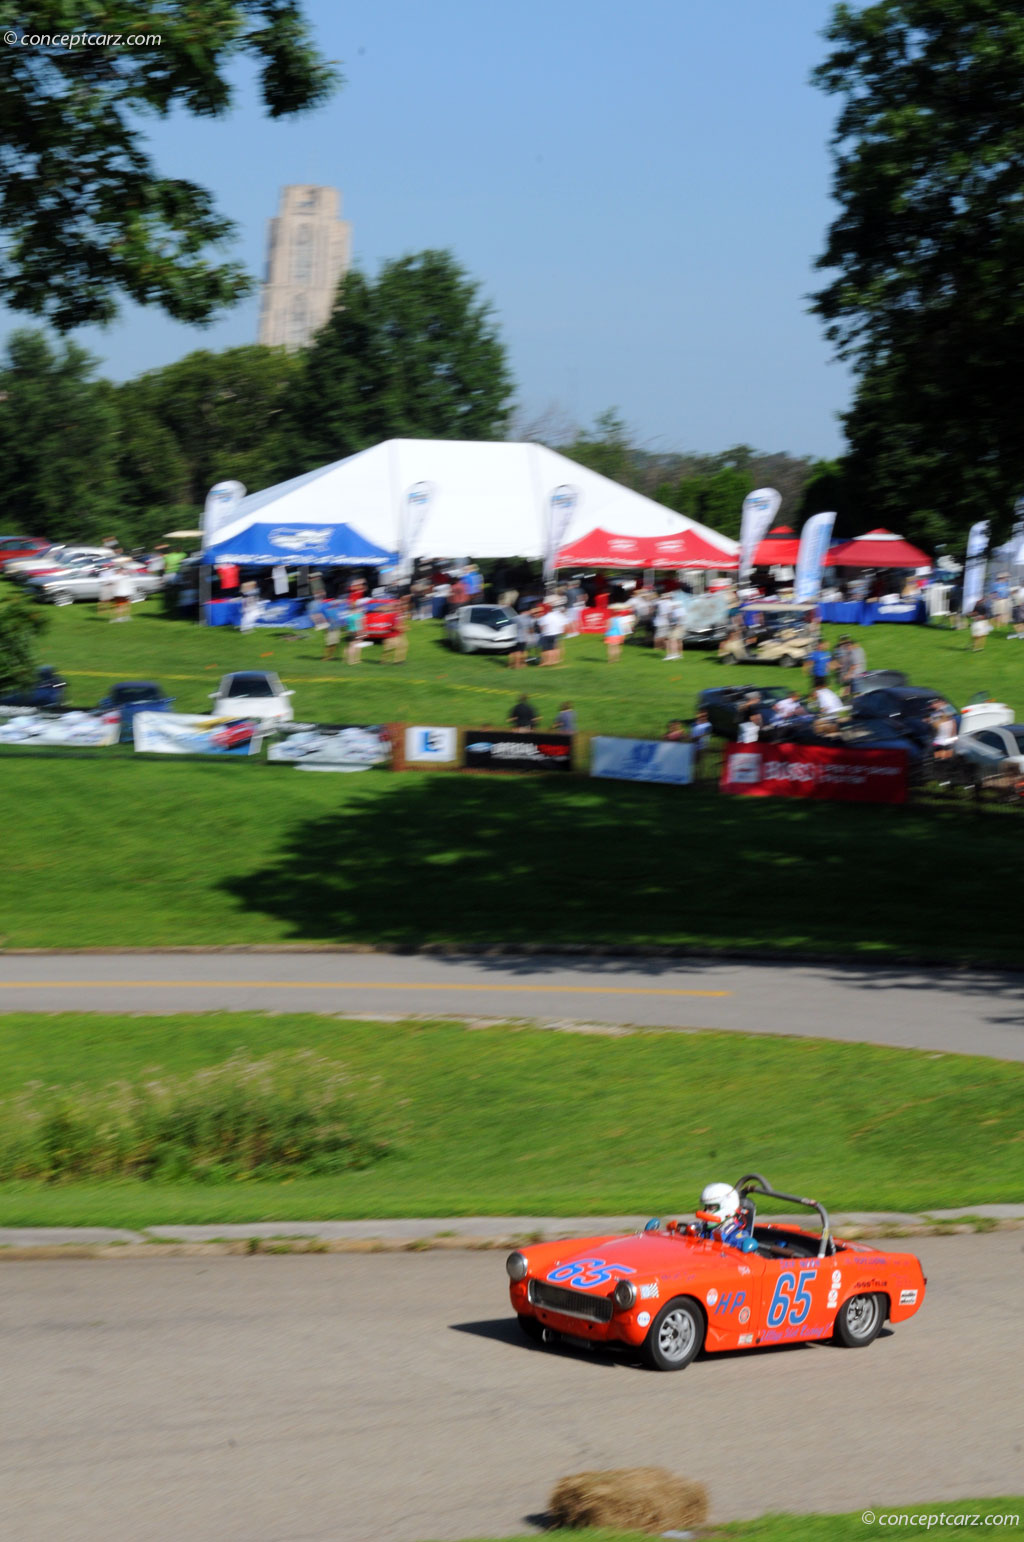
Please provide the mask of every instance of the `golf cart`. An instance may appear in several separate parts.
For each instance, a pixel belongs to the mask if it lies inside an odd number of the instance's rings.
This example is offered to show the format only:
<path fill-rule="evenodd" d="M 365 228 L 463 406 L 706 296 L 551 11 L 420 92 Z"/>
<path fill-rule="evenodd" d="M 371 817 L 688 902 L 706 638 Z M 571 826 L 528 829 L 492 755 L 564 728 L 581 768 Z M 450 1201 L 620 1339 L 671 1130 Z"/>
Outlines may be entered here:
<path fill-rule="evenodd" d="M 812 604 L 768 601 L 746 606 L 734 616 L 730 633 L 719 646 L 719 657 L 724 664 L 768 663 L 791 667 L 801 664 L 807 659 L 817 643 L 819 632 L 816 606 Z"/>

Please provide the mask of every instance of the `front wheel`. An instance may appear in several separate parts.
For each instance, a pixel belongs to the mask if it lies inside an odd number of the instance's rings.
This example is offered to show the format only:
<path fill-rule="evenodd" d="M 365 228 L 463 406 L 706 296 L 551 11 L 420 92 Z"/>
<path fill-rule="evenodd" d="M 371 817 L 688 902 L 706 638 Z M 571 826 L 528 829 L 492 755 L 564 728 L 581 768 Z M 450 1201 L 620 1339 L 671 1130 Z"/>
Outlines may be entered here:
<path fill-rule="evenodd" d="M 56 606 L 64 607 L 74 604 L 74 598 L 72 594 L 66 591 L 58 591 L 52 595 L 52 603 Z"/>
<path fill-rule="evenodd" d="M 778 661 L 781 668 L 790 668 L 795 667 L 796 659 L 789 655 L 782 655 Z"/>
<path fill-rule="evenodd" d="M 651 1368 L 661 1371 L 680 1371 L 691 1362 L 702 1346 L 705 1334 L 704 1320 L 698 1307 L 693 1301 L 683 1298 L 676 1298 L 665 1305 L 655 1318 L 643 1346 L 644 1359 Z"/>
<path fill-rule="evenodd" d="M 835 1321 L 834 1336 L 844 1347 L 866 1347 L 878 1336 L 884 1321 L 883 1297 L 875 1293 L 852 1296 L 842 1306 Z"/>

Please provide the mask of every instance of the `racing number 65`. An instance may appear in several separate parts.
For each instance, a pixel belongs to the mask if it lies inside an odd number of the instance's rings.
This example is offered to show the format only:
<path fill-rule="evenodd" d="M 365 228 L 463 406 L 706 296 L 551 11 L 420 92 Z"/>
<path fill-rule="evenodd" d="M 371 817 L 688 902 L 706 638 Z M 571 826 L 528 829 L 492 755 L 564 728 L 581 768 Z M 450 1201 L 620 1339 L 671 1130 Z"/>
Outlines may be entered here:
<path fill-rule="evenodd" d="M 794 1271 L 784 1271 L 779 1275 L 767 1316 L 767 1325 L 774 1328 L 786 1323 L 795 1327 L 801 1325 L 806 1319 L 812 1304 L 809 1285 L 816 1277 L 816 1270 L 801 1270 L 798 1277 Z"/>

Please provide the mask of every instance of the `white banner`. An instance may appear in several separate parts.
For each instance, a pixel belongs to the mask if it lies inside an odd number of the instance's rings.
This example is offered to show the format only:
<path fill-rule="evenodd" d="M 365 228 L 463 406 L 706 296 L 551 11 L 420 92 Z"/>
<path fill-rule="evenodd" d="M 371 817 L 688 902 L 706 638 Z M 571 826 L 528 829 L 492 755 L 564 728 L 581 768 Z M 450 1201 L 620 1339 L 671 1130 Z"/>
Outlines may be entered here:
<path fill-rule="evenodd" d="M 21 710 L 0 724 L 0 744 L 51 746 L 106 747 L 118 742 L 120 724 L 119 714 L 115 711 L 101 714 L 73 711 L 57 715 Z"/>
<path fill-rule="evenodd" d="M 269 747 L 267 759 L 272 762 L 293 764 L 303 770 L 357 772 L 391 761 L 391 742 L 387 729 L 382 726 L 310 725 L 285 728 L 279 740 Z"/>
<path fill-rule="evenodd" d="M 428 481 L 419 481 L 408 488 L 405 495 L 402 516 L 402 527 L 398 566 L 403 576 L 407 577 L 411 574 L 414 557 L 428 516 L 434 493 L 434 485 Z"/>
<path fill-rule="evenodd" d="M 803 526 L 798 554 L 794 592 L 794 600 L 799 603 L 816 602 L 820 596 L 823 570 L 826 566 L 832 532 L 836 516 L 835 512 L 824 512 L 813 515 Z"/>
<path fill-rule="evenodd" d="M 544 578 L 549 581 L 554 577 L 557 554 L 565 543 L 566 536 L 578 503 L 578 494 L 576 488 L 568 484 L 562 484 L 552 490 L 549 496 L 547 554 L 544 566 Z"/>
<path fill-rule="evenodd" d="M 458 738 L 457 729 L 449 727 L 408 726 L 405 735 L 405 762 L 419 764 L 428 763 L 451 764 L 458 759 Z"/>
<path fill-rule="evenodd" d="M 979 521 L 971 527 L 968 537 L 961 606 L 961 614 L 969 615 L 984 594 L 987 563 L 986 554 L 989 537 L 989 521 Z"/>
<path fill-rule="evenodd" d="M 781 504 L 781 495 L 773 488 L 762 488 L 749 493 L 743 502 L 742 511 L 738 575 L 740 582 L 749 575 L 753 568 L 753 559 L 758 546 L 771 527 Z"/>
<path fill-rule="evenodd" d="M 693 781 L 693 753 L 691 744 L 677 741 L 650 741 L 595 736 L 591 742 L 591 777 L 687 785 Z"/>
<path fill-rule="evenodd" d="M 248 756 L 259 752 L 264 734 L 274 731 L 273 726 L 250 719 L 234 720 L 209 716 L 155 712 L 143 712 L 134 714 L 133 723 L 134 750 L 144 753 Z"/>
<path fill-rule="evenodd" d="M 239 504 L 246 494 L 246 487 L 241 483 L 232 479 L 216 483 L 210 490 L 205 503 L 202 524 L 202 544 L 204 548 L 214 544 L 216 533 L 230 522 Z"/>

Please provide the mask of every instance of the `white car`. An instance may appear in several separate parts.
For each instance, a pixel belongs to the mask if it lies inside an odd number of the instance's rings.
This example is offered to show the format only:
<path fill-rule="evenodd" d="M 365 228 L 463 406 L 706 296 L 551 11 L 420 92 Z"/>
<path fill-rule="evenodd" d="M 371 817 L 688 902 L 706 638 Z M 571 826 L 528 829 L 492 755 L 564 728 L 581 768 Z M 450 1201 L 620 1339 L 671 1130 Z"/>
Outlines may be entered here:
<path fill-rule="evenodd" d="M 996 725 L 958 735 L 955 746 L 956 752 L 970 759 L 974 758 L 972 752 L 975 745 L 998 756 L 1001 761 L 1010 761 L 1018 772 L 1024 772 L 1024 724 L 1011 723 L 1006 725 Z M 981 759 L 980 752 L 977 758 Z"/>
<path fill-rule="evenodd" d="M 1006 704 L 985 699 L 979 700 L 975 699 L 961 710 L 959 730 L 961 734 L 973 734 L 987 728 L 1012 724 L 1015 716 L 1012 708 Z"/>
<path fill-rule="evenodd" d="M 33 577 L 55 571 L 104 563 L 109 564 L 113 559 L 113 554 L 109 548 L 55 546 L 33 557 L 11 561 L 4 567 L 4 575 L 18 582 L 25 582 Z"/>
<path fill-rule="evenodd" d="M 451 646 L 462 653 L 485 652 L 509 652 L 515 644 L 517 635 L 517 614 L 510 608 L 486 604 L 475 604 L 462 607 L 449 614 L 445 622 L 446 636 Z"/>
<path fill-rule="evenodd" d="M 104 585 L 109 589 L 117 579 L 123 576 L 130 580 L 132 587 L 131 600 L 142 600 L 162 587 L 162 576 L 150 573 L 138 563 L 113 564 L 108 561 L 103 563 L 82 562 L 64 567 L 58 571 L 30 577 L 25 584 L 26 592 L 41 600 L 60 606 L 66 606 L 82 600 L 99 600 L 103 595 Z"/>
<path fill-rule="evenodd" d="M 291 699 L 294 692 L 285 688 L 276 672 L 245 671 L 227 674 L 222 679 L 217 690 L 210 693 L 212 702 L 211 716 L 234 719 L 254 719 L 264 722 L 293 722 L 294 714 Z"/>

